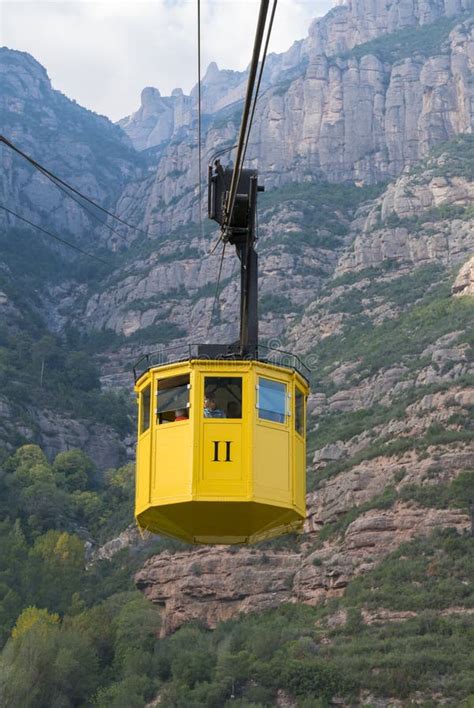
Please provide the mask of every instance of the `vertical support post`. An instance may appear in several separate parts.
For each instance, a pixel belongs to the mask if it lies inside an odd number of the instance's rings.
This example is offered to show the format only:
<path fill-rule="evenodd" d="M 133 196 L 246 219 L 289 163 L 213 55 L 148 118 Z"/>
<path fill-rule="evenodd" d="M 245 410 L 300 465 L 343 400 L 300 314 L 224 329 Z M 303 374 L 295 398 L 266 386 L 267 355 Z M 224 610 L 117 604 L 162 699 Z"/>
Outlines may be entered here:
<path fill-rule="evenodd" d="M 259 191 L 264 191 L 264 187 L 259 187 L 257 171 L 253 169 L 244 169 L 239 176 L 233 209 L 230 219 L 226 219 L 225 206 L 231 183 L 235 176 L 233 170 L 229 168 L 223 169 L 217 159 L 214 165 L 209 167 L 208 216 L 223 227 L 222 240 L 235 246 L 241 266 L 240 332 L 238 345 L 242 357 L 256 357 L 258 345 L 258 256 L 255 249 L 256 235 L 256 219 L 257 195 Z"/>
<path fill-rule="evenodd" d="M 246 240 L 241 244 L 237 245 L 237 250 L 241 263 L 241 310 L 240 345 L 242 350 L 246 350 L 254 357 L 258 343 L 258 256 L 254 246 L 256 238 L 255 230 L 256 220 L 256 208 L 258 185 L 258 175 L 253 175 L 250 180 L 249 209 L 248 230 Z"/>

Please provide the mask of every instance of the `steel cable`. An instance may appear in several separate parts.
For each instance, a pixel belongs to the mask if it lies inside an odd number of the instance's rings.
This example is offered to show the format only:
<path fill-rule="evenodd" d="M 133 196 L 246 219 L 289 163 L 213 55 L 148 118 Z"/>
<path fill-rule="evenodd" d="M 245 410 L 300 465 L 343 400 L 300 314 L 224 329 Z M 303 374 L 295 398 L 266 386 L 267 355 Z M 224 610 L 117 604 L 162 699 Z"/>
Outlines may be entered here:
<path fill-rule="evenodd" d="M 99 257 L 89 253 L 68 241 L 54 234 L 48 230 L 29 220 L 3 205 L 0 205 L 0 209 L 1 209 L 17 218 L 42 232 L 48 236 L 88 257 L 107 265 L 111 265 L 111 263 Z"/>
<path fill-rule="evenodd" d="M 76 200 L 68 191 L 72 192 L 108 216 L 113 218 L 125 226 L 143 234 L 149 237 L 149 233 L 129 223 L 120 217 L 102 207 L 64 180 L 59 177 L 21 150 L 3 135 L 0 135 L 0 144 L 1 142 L 21 156 L 57 186 L 92 215 L 92 213 L 86 209 L 86 207 Z M 111 230 L 118 234 L 121 238 L 125 238 L 97 217 L 94 217 Z"/>

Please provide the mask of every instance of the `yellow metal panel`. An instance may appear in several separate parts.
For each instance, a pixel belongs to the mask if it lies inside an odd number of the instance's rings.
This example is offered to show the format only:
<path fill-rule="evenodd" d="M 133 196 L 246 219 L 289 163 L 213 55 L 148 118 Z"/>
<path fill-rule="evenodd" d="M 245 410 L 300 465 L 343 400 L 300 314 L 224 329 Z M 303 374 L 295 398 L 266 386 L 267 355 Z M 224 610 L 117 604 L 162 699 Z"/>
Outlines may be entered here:
<path fill-rule="evenodd" d="M 306 480 L 306 463 L 305 444 L 302 437 L 295 433 L 293 435 L 293 450 L 294 456 L 293 477 L 294 481 L 293 486 L 293 503 L 303 514 L 305 510 Z"/>
<path fill-rule="evenodd" d="M 191 502 L 165 505 L 158 507 L 150 507 L 138 517 L 139 524 L 153 532 L 174 536 L 193 543 L 250 543 L 287 532 L 301 530 L 304 518 L 294 510 L 260 503 L 230 501 L 223 503 L 219 501 L 193 501 Z"/>
<path fill-rule="evenodd" d="M 140 436 L 138 441 L 136 455 L 136 500 L 135 504 L 137 512 L 143 510 L 151 502 L 150 491 L 150 474 L 151 452 L 151 432 L 149 428 L 148 431 Z"/>
<path fill-rule="evenodd" d="M 225 496 L 224 482 L 241 482 L 243 478 L 242 459 L 242 423 L 224 420 L 204 419 L 202 425 L 202 444 L 201 481 L 206 482 L 222 482 L 222 490 Z"/>
<path fill-rule="evenodd" d="M 153 472 L 152 479 L 152 503 L 159 504 L 167 502 L 171 499 L 191 498 L 192 490 L 192 465 L 193 461 L 192 450 L 192 427 L 190 421 L 182 422 L 168 423 L 155 426 L 152 465 Z"/>
<path fill-rule="evenodd" d="M 199 362 L 199 367 L 195 374 L 194 394 L 199 446 L 198 466 L 194 472 L 196 485 L 195 492 L 198 499 L 218 498 L 223 500 L 237 497 L 246 498 L 248 494 L 248 446 L 246 442 L 248 422 L 245 416 L 245 408 L 248 395 L 247 390 L 248 363 L 242 362 L 243 366 L 235 366 L 235 362 Z M 222 376 L 231 377 L 235 375 L 242 379 L 242 419 L 204 418 L 203 407 L 206 376 Z"/>
<path fill-rule="evenodd" d="M 254 466 L 253 474 L 254 482 L 254 495 L 258 498 L 262 498 L 269 501 L 282 502 L 288 504 L 292 504 L 290 459 L 289 450 L 289 433 L 283 424 L 279 430 L 276 425 L 257 423 L 255 433 Z"/>
<path fill-rule="evenodd" d="M 307 397 L 309 389 L 305 381 L 295 373 L 295 395 L 293 399 L 294 403 L 293 434 L 293 463 L 294 487 L 293 502 L 303 515 L 306 513 L 306 444 L 307 412 Z M 296 432 L 296 392 L 297 388 L 303 396 L 303 436 Z"/>
<path fill-rule="evenodd" d="M 138 437 L 136 455 L 136 497 L 135 501 L 136 513 L 142 510 L 148 506 L 150 502 L 150 481 L 151 459 L 151 425 L 146 431 L 141 432 L 142 425 L 145 415 L 143 408 L 143 392 L 150 386 L 151 376 L 147 375 L 140 383 L 140 387 L 136 388 L 138 409 Z M 150 404 L 150 398 L 147 403 Z"/>

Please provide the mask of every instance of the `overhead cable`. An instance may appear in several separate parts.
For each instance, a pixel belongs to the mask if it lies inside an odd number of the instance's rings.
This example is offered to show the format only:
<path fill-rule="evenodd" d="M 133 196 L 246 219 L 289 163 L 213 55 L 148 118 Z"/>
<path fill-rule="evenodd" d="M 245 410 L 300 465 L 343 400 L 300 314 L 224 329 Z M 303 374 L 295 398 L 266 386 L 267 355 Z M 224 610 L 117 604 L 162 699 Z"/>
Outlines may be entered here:
<path fill-rule="evenodd" d="M 60 237 L 46 229 L 34 223 L 10 209 L 0 204 L 0 208 L 9 214 L 22 221 L 37 229 L 48 236 L 61 243 L 77 251 L 83 255 L 107 265 L 111 265 L 111 263 L 99 257 L 85 251 L 74 244 Z"/>
<path fill-rule="evenodd" d="M 254 97 L 253 104 L 248 127 L 242 159 L 242 168 L 244 163 L 255 113 L 259 91 L 262 79 L 269 43 L 278 0 L 274 0 L 273 6 L 270 18 L 265 45 L 260 65 L 260 69 Z"/>
<path fill-rule="evenodd" d="M 201 112 L 201 7 L 200 0 L 197 0 L 197 67 L 198 79 L 197 83 L 198 91 L 198 186 L 199 206 L 198 210 L 199 214 L 199 222 L 202 230 L 202 181 L 201 177 L 202 161 L 202 135 Z"/>
<path fill-rule="evenodd" d="M 224 210 L 224 217 L 223 232 L 229 226 L 234 207 L 242 163 L 242 159 L 247 131 L 249 117 L 251 109 L 256 76 L 259 62 L 261 48 L 268 10 L 269 0 L 261 0 L 260 8 L 255 37 L 252 58 L 250 66 L 245 100 L 238 140 L 237 151 L 231 182 Z"/>
<path fill-rule="evenodd" d="M 58 186 L 61 185 L 65 188 L 90 204 L 95 208 L 129 228 L 148 236 L 148 232 L 137 227 L 129 223 L 120 217 L 101 206 L 59 177 L 21 150 L 3 135 L 0 135 L 0 143 L 3 143 L 26 160 Z M 102 221 L 100 222 L 114 230 Z M 124 237 L 118 234 L 122 239 Z M 72 199 L 73 197 L 69 194 Z"/>
<path fill-rule="evenodd" d="M 226 153 L 229 152 L 234 149 L 237 148 L 237 144 L 235 144 L 228 147 L 224 148 L 223 148 L 213 153 L 209 159 L 210 164 L 213 163 L 216 158 L 221 156 Z"/>
<path fill-rule="evenodd" d="M 215 292 L 212 306 L 210 318 L 207 330 L 206 338 L 208 338 L 209 332 L 212 325 L 214 315 L 214 311 L 219 299 L 219 295 L 220 283 L 225 253 L 226 247 L 226 242 L 224 242 L 219 266 L 218 275 L 217 279 Z"/>
<path fill-rule="evenodd" d="M 105 221 L 97 216 L 92 210 L 92 209 L 85 205 L 80 199 L 70 192 L 70 190 L 54 179 L 45 171 L 41 167 L 36 168 L 59 189 L 89 214 L 93 218 L 99 223 L 104 226 L 123 240 L 127 241 L 126 237 L 111 226 Z"/>

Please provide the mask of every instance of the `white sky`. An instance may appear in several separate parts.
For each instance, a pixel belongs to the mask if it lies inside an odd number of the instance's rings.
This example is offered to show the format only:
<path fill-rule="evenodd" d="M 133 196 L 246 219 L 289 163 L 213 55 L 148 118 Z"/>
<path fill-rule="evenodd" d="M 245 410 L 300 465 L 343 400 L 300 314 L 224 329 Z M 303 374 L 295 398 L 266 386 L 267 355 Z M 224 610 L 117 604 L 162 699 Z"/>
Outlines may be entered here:
<path fill-rule="evenodd" d="M 169 95 L 173 88 L 180 87 L 188 94 L 197 79 L 197 0 L 0 0 L 0 44 L 32 54 L 47 70 L 54 87 L 84 106 L 116 120 L 139 108 L 141 90 L 146 86 L 157 86 L 163 95 Z M 244 69 L 250 60 L 260 0 L 201 0 L 202 74 L 211 61 L 217 61 L 219 68 Z M 289 48 L 294 41 L 305 37 L 311 20 L 324 14 L 333 4 L 332 0 L 279 0 L 269 51 L 282 52 Z"/>

